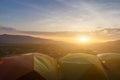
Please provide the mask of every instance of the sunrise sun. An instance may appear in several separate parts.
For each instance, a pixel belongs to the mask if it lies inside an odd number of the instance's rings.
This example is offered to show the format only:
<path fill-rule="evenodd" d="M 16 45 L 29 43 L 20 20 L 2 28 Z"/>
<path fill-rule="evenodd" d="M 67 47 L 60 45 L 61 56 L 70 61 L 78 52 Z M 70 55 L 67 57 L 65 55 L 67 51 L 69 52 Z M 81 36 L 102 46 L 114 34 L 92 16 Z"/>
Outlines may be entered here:
<path fill-rule="evenodd" d="M 90 43 L 90 37 L 86 36 L 82 36 L 78 38 L 78 41 L 82 43 Z"/>

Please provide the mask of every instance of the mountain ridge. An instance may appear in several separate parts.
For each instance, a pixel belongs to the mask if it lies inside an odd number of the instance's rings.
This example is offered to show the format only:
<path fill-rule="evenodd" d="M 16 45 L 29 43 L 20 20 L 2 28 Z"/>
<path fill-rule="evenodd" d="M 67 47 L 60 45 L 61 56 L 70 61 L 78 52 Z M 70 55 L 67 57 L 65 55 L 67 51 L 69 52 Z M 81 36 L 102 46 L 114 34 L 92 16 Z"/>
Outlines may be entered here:
<path fill-rule="evenodd" d="M 11 35 L 7 34 L 3 34 L 1 35 L 0 36 L 0 43 L 16 43 L 20 44 L 18 43 L 22 44 L 20 43 L 27 44 L 33 44 L 46 43 L 54 43 L 59 41 L 50 40 L 50 39 L 39 38 L 25 35 Z"/>

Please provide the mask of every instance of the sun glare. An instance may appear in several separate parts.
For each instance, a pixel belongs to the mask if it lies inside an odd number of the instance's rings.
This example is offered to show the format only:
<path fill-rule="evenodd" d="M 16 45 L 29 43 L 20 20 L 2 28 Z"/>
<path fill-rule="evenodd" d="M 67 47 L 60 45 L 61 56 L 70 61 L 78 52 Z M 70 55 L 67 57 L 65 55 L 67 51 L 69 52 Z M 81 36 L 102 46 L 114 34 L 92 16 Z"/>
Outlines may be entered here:
<path fill-rule="evenodd" d="M 78 38 L 79 42 L 84 43 L 90 43 L 90 37 L 86 36 L 82 36 Z"/>

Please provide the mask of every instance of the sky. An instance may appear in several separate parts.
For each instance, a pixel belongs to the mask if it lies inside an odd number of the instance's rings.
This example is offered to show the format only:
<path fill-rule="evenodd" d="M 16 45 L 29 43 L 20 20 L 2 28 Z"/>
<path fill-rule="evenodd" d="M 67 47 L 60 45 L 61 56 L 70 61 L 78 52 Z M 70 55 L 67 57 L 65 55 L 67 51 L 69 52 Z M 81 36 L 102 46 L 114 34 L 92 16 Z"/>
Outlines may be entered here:
<path fill-rule="evenodd" d="M 0 0 L 0 26 L 4 26 L 10 28 L 14 28 L 18 30 L 29 31 L 44 31 L 48 32 L 67 31 L 86 31 L 99 29 L 110 28 L 120 28 L 120 0 Z"/>

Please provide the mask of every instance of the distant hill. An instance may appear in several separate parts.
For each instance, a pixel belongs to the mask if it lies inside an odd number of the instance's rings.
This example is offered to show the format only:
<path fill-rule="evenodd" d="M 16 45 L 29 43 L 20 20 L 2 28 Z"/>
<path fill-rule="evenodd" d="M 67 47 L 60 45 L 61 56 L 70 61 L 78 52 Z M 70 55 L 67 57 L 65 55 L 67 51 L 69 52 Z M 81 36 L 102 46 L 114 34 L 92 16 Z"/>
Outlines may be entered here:
<path fill-rule="evenodd" d="M 91 49 L 92 47 L 92 49 L 97 51 L 98 52 L 106 53 L 110 52 L 111 53 L 116 53 L 114 52 L 119 53 L 120 53 L 120 40 L 116 40 L 114 41 L 110 41 L 102 43 L 95 44 L 90 46 Z"/>
<path fill-rule="evenodd" d="M 9 43 L 22 44 L 33 44 L 46 43 L 55 43 L 58 41 L 48 40 L 50 39 L 37 38 L 29 36 L 19 35 L 14 35 L 2 34 L 4 35 L 0 35 L 0 43 Z"/>
<path fill-rule="evenodd" d="M 120 53 L 120 40 L 112 41 L 110 41 L 102 43 L 98 43 L 90 45 L 86 45 L 74 44 L 68 43 L 57 41 L 52 40 L 48 39 L 38 38 L 29 36 L 21 35 L 14 35 L 2 34 L 4 35 L 0 35 L 0 53 L 3 53 L 0 55 L 8 55 L 12 53 L 14 54 L 21 53 L 39 52 L 42 53 L 51 54 L 55 55 L 59 54 L 62 55 L 60 54 L 73 53 L 79 53 L 83 52 L 88 53 L 93 53 L 97 54 L 102 53 Z M 21 45 L 14 45 L 16 44 L 23 44 Z M 11 43 L 9 44 L 3 44 L 5 43 Z M 31 45 L 25 45 L 27 44 L 33 44 Z M 36 45 L 33 45 L 34 44 Z M 38 45 L 39 44 L 41 45 Z"/>
<path fill-rule="evenodd" d="M 116 45 L 120 44 L 120 40 L 115 40 L 117 41 L 109 41 L 104 44 L 109 45 L 107 44 L 111 45 Z"/>

